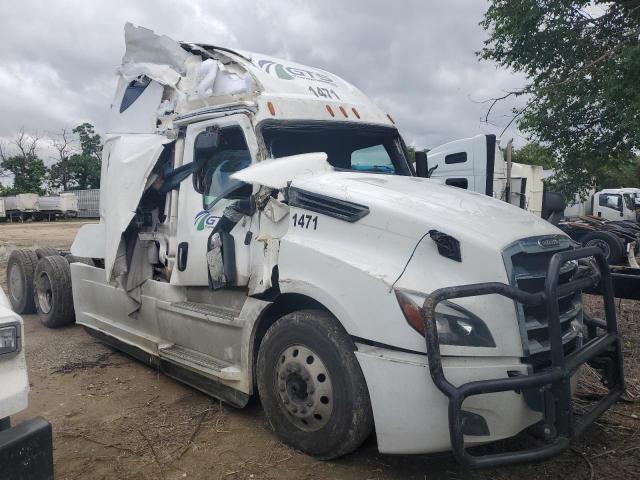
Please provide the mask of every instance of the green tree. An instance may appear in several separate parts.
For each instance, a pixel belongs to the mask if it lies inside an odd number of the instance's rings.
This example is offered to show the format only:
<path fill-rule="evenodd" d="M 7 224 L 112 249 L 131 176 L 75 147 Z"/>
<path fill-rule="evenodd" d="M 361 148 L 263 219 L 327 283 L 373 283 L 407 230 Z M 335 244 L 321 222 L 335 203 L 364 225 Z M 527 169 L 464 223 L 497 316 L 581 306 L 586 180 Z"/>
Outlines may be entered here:
<path fill-rule="evenodd" d="M 100 135 L 95 132 L 92 124 L 84 123 L 71 130 L 78 135 L 81 149 L 79 154 L 72 155 L 69 159 L 69 166 L 76 184 L 76 189 L 82 189 L 99 188 L 100 184 L 102 142 Z"/>
<path fill-rule="evenodd" d="M 512 159 L 514 162 L 531 165 L 539 165 L 546 169 L 552 169 L 556 167 L 555 159 L 550 149 L 547 148 L 536 142 L 531 142 L 518 149 L 514 149 Z"/>
<path fill-rule="evenodd" d="M 58 152 L 58 159 L 56 163 L 52 164 L 49 170 L 49 175 L 48 184 L 51 189 L 56 191 L 61 189 L 66 191 L 75 186 L 74 172 L 70 161 L 70 157 L 73 151 L 74 145 L 73 138 L 68 130 L 62 129 L 60 133 L 55 135 L 51 141 L 51 146 Z"/>
<path fill-rule="evenodd" d="M 96 133 L 93 126 L 88 123 L 83 123 L 69 132 L 63 129 L 52 142 L 52 146 L 58 151 L 58 161 L 50 167 L 49 183 L 52 188 L 65 190 L 99 188 L 100 184 L 101 160 L 102 143 L 100 135 Z M 72 135 L 78 135 L 77 144 L 73 139 Z"/>
<path fill-rule="evenodd" d="M 636 0 L 605 1 L 601 0 L 492 0 L 481 24 L 490 34 L 478 56 L 527 75 L 528 85 L 492 100 L 487 116 L 497 102 L 509 97 L 522 97 L 527 99 L 524 107 L 513 112 L 521 130 L 548 147 L 556 161 L 555 183 L 566 197 L 572 197 L 574 193 L 583 193 L 591 186 L 594 177 L 602 181 L 609 171 L 622 170 L 636 162 L 635 154 L 640 148 L 640 87 L 640 3 Z"/>
<path fill-rule="evenodd" d="M 13 178 L 13 187 L 4 187 L 4 194 L 8 194 L 12 195 L 22 193 L 43 193 L 43 184 L 47 174 L 47 168 L 42 160 L 38 157 L 37 153 L 39 138 L 36 136 L 30 136 L 22 129 L 17 134 L 12 143 L 12 148 L 4 144 L 0 146 L 0 176 L 9 177 Z M 13 149 L 13 153 L 8 152 Z"/>

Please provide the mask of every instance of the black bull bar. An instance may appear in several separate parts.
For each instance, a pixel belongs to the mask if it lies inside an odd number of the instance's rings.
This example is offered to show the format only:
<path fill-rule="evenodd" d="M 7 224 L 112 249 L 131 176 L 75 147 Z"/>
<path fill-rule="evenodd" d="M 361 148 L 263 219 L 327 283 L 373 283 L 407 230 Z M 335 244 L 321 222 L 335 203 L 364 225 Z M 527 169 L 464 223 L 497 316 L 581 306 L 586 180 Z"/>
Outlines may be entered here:
<path fill-rule="evenodd" d="M 422 311 L 425 328 L 429 367 L 431 376 L 436 385 L 449 399 L 448 413 L 450 437 L 453 454 L 460 463 L 477 467 L 490 467 L 547 458 L 563 450 L 624 393 L 623 361 L 620 338 L 618 333 L 612 283 L 608 266 L 601 251 L 595 247 L 589 247 L 555 253 L 552 257 L 548 267 L 544 290 L 533 294 L 503 283 L 484 283 L 443 288 L 435 291 L 425 299 Z M 524 305 L 546 305 L 550 343 L 551 365 L 541 372 L 509 378 L 475 381 L 456 387 L 445 378 L 441 358 L 435 315 L 435 309 L 439 302 L 450 299 L 483 295 L 498 294 L 512 299 Z M 543 420 L 549 431 L 556 433 L 541 446 L 514 452 L 482 455 L 472 455 L 464 448 L 464 418 L 462 404 L 466 398 L 475 395 L 508 391 L 518 391 L 540 388 L 545 398 Z M 587 327 L 587 336 L 582 346 L 565 356 L 559 314 L 558 299 L 570 294 L 590 288 L 599 283 L 603 293 L 605 320 L 592 319 L 584 315 L 584 322 Z M 590 411 L 578 419 L 574 418 L 572 407 L 571 377 L 583 363 L 588 363 L 601 372 L 608 392 Z M 561 266 L 569 261 L 593 257 L 600 269 L 560 285 L 558 283 Z"/>

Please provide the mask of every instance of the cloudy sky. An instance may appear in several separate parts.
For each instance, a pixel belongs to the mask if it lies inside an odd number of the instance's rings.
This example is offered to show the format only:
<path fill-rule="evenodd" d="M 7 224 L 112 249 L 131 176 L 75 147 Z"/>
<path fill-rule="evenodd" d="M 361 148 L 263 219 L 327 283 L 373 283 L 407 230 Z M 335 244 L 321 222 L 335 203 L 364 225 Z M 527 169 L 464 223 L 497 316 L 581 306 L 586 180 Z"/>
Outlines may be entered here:
<path fill-rule="evenodd" d="M 43 136 L 87 121 L 102 129 L 115 84 L 115 71 L 124 52 L 123 26 L 127 21 L 147 27 L 176 39 L 245 49 L 292 60 L 331 71 L 357 85 L 393 116 L 407 143 L 422 147 L 432 147 L 447 141 L 483 132 L 499 134 L 509 119 L 510 104 L 503 104 L 492 118 L 493 126 L 480 122 L 488 105 L 479 102 L 522 84 L 523 79 L 486 62 L 479 63 L 474 52 L 480 49 L 487 34 L 478 25 L 487 6 L 484 0 L 412 1 L 393 2 L 386 0 L 272 0 L 266 1 L 236 0 L 78 1 L 0 0 L 2 24 L 0 38 L 0 138 L 9 139 L 20 126 Z M 520 145 L 524 140 L 513 128 L 504 136 L 513 136 Z M 44 147 L 42 157 L 48 157 Z"/>

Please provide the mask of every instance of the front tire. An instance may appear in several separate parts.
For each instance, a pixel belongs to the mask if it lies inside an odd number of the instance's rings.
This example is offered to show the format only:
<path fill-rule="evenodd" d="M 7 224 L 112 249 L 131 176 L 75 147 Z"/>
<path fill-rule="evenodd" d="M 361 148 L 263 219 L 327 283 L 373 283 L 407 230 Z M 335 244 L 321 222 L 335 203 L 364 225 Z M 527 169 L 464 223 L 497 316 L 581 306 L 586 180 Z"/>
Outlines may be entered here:
<path fill-rule="evenodd" d="M 358 448 L 371 432 L 373 427 L 373 416 L 368 392 L 364 377 L 354 354 L 355 346 L 346 332 L 332 314 L 320 310 L 303 310 L 286 315 L 274 323 L 268 330 L 260 346 L 257 363 L 257 384 L 262 404 L 271 427 L 284 441 L 292 447 L 323 460 L 333 459 L 347 454 Z"/>
<path fill-rule="evenodd" d="M 75 321 L 75 316 L 72 293 L 70 268 L 68 262 L 64 257 L 57 255 L 44 257 L 38 261 L 34 277 L 35 300 L 39 317 L 42 324 L 49 328 L 55 328 L 71 324 Z"/>

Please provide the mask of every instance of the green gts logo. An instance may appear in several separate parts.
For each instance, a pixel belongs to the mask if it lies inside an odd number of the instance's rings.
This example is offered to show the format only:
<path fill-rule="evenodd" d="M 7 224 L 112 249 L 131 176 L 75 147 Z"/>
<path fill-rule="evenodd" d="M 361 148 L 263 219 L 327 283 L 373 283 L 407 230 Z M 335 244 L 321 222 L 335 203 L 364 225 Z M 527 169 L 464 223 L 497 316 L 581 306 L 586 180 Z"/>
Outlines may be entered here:
<path fill-rule="evenodd" d="M 219 219 L 219 217 L 213 216 L 208 211 L 204 210 L 197 213 L 194 220 L 194 224 L 197 231 L 201 231 L 207 228 L 213 228 Z"/>
<path fill-rule="evenodd" d="M 264 59 L 258 61 L 258 66 L 269 74 L 274 75 L 283 80 L 292 80 L 296 78 L 333 84 L 335 84 L 334 80 L 328 75 L 316 71 L 292 66 L 288 66 L 269 60 Z"/>

